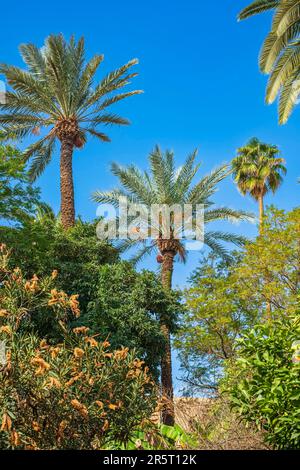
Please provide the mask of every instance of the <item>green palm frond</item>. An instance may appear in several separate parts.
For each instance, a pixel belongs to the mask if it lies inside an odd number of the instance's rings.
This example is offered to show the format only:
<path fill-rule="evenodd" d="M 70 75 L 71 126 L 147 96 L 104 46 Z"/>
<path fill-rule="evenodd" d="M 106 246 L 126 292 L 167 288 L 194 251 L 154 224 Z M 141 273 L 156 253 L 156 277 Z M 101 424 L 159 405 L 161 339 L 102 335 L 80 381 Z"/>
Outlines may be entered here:
<path fill-rule="evenodd" d="M 51 159 L 55 145 L 55 138 L 53 137 L 46 140 L 38 146 L 36 145 L 33 151 L 31 147 L 31 155 L 33 155 L 28 173 L 31 181 L 35 181 L 43 172 L 46 167 L 51 160 Z"/>
<path fill-rule="evenodd" d="M 299 71 L 300 61 L 300 41 L 295 41 L 286 47 L 277 61 L 270 75 L 269 80 L 267 85 L 266 98 L 267 103 L 273 103 L 280 92 L 282 87 L 286 82 L 295 72 L 295 71 Z"/>
<path fill-rule="evenodd" d="M 235 210 L 230 208 L 224 207 L 220 207 L 213 209 L 209 209 L 204 212 L 204 219 L 205 223 L 212 222 L 220 220 L 224 220 L 233 223 L 237 223 L 243 221 L 249 222 L 253 222 L 254 216 L 247 211 Z"/>
<path fill-rule="evenodd" d="M 25 69 L 0 63 L 0 73 L 4 75 L 9 86 L 9 90 L 6 94 L 6 103 L 0 105 L 0 131 L 7 136 L 13 134 L 18 138 L 37 135 L 37 129 L 46 136 L 47 143 L 41 147 L 39 141 L 28 148 L 27 155 L 33 157 L 32 174 L 37 175 L 51 159 L 50 153 L 56 148 L 52 143 L 52 139 L 55 135 L 56 125 L 62 121 L 75 120 L 78 126 L 81 146 L 85 144 L 88 136 L 93 136 L 104 142 L 110 142 L 109 137 L 103 132 L 102 127 L 109 125 L 129 125 L 129 120 L 109 111 L 110 107 L 127 98 L 141 93 L 141 90 L 123 90 L 137 74 L 131 72 L 132 67 L 138 63 L 137 59 L 133 59 L 105 76 L 100 82 L 96 83 L 96 73 L 103 60 L 103 55 L 98 54 L 86 61 L 84 39 L 75 40 L 74 35 L 67 42 L 62 34 L 49 36 L 41 49 L 32 44 L 22 44 L 19 49 L 25 65 Z"/>
<path fill-rule="evenodd" d="M 95 191 L 92 196 L 92 200 L 97 203 L 100 204 L 110 204 L 117 208 L 119 207 L 119 201 L 120 197 L 125 197 L 129 203 L 135 204 L 138 203 L 139 199 L 134 197 L 130 195 L 125 191 L 121 190 L 123 189 L 116 188 L 116 189 L 109 191 Z"/>
<path fill-rule="evenodd" d="M 239 20 L 242 20 L 254 15 L 262 13 L 273 9 L 277 7 L 280 2 L 280 0 L 256 0 L 240 12 L 238 16 Z"/>
<path fill-rule="evenodd" d="M 240 192 L 245 196 L 248 192 L 256 201 L 259 197 L 264 195 L 270 190 L 274 193 L 279 187 L 283 181 L 283 177 L 286 173 L 285 160 L 278 156 L 280 152 L 276 146 L 260 142 L 257 138 L 253 138 L 245 146 L 238 149 L 237 155 L 232 161 L 232 171 L 234 180 Z"/>
<path fill-rule="evenodd" d="M 209 231 L 208 233 L 209 237 L 213 238 L 213 239 L 222 241 L 236 245 L 238 247 L 244 247 L 249 241 L 247 238 L 241 235 L 237 235 L 232 233 L 227 232 L 215 231 Z"/>
<path fill-rule="evenodd" d="M 132 165 L 126 168 L 123 168 L 116 163 L 112 163 L 111 167 L 111 171 L 114 175 L 118 177 L 123 187 L 127 190 L 130 195 L 134 195 L 142 204 L 151 204 L 152 198 L 152 194 L 150 189 L 148 185 L 146 184 L 141 172 L 134 166 Z"/>
<path fill-rule="evenodd" d="M 97 115 L 91 119 L 86 119 L 91 122 L 92 125 L 95 125 L 102 124 L 106 126 L 109 125 L 115 125 L 113 124 L 122 125 L 129 125 L 130 121 L 129 120 L 115 114 L 104 114 L 100 115 Z M 83 119 L 84 123 L 85 119 Z"/>
<path fill-rule="evenodd" d="M 242 19 L 269 9 L 274 9 L 274 13 L 271 30 L 267 36 L 264 42 L 261 50 L 259 62 L 261 70 L 265 73 L 269 74 L 269 79 L 266 92 L 266 103 L 272 104 L 278 96 L 279 102 L 279 123 L 282 124 L 286 123 L 296 105 L 300 90 L 299 81 L 300 53 L 300 43 L 299 39 L 300 31 L 300 0 L 280 0 L 276 1 L 258 0 L 244 10 L 240 15 L 240 19 Z"/>
<path fill-rule="evenodd" d="M 186 203 L 195 204 L 206 204 L 209 199 L 218 189 L 218 184 L 231 174 L 231 169 L 229 165 L 225 164 L 215 169 L 209 174 L 205 176 L 193 187 L 187 192 L 186 199 Z"/>
<path fill-rule="evenodd" d="M 203 205 L 205 226 L 212 222 L 224 220 L 232 222 L 247 221 L 253 221 L 254 217 L 249 213 L 224 207 L 211 207 L 215 204 L 209 199 L 216 191 L 219 183 L 231 173 L 231 168 L 227 165 L 221 166 L 194 183 L 194 179 L 198 178 L 199 164 L 195 163 L 196 151 L 188 156 L 183 166 L 176 171 L 173 151 L 163 153 L 157 145 L 149 156 L 149 163 L 150 171 L 143 172 L 133 165 L 122 167 L 114 162 L 111 167 L 111 171 L 119 180 L 121 189 L 116 189 L 107 192 L 96 191 L 92 197 L 95 202 L 105 204 L 111 204 L 118 209 L 120 195 L 128 197 L 128 204 L 142 204 L 147 207 L 148 215 L 151 215 L 152 205 L 162 206 L 179 206 L 183 213 L 184 204 L 191 204 L 193 209 L 191 215 L 195 226 L 198 204 Z M 135 246 L 142 245 L 140 250 L 134 258 L 135 262 L 147 255 L 163 238 L 163 229 L 166 223 L 171 224 L 167 227 L 177 246 L 176 251 L 180 260 L 185 262 L 186 254 L 184 244 L 185 240 L 181 240 L 185 228 L 181 217 L 176 221 L 174 212 L 168 221 L 154 220 L 146 221 L 148 233 L 156 233 L 156 238 L 148 240 L 140 239 L 132 240 L 128 238 L 117 245 L 119 249 L 126 250 Z M 216 249 L 218 254 L 228 255 L 227 250 L 222 246 L 222 242 L 232 243 L 239 246 L 243 245 L 245 241 L 243 237 L 224 232 L 212 231 L 207 236 L 207 244 L 211 249 Z"/>
<path fill-rule="evenodd" d="M 300 71 L 297 70 L 286 80 L 282 87 L 282 89 L 279 97 L 278 108 L 279 119 L 281 123 L 285 124 L 290 116 L 296 104 L 300 94 Z"/>

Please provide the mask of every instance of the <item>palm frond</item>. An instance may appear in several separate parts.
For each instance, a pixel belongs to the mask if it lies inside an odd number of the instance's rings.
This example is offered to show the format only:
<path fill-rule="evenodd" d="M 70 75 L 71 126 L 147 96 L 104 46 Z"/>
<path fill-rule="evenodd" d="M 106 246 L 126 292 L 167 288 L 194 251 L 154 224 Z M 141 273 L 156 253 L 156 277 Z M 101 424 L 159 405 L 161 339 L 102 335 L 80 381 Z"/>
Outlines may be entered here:
<path fill-rule="evenodd" d="M 34 181 L 41 175 L 48 164 L 50 163 L 55 145 L 55 138 L 51 137 L 42 144 L 38 150 L 37 144 L 34 152 L 31 148 L 31 154 L 34 155 L 32 158 L 30 167 L 28 172 L 30 180 Z"/>
<path fill-rule="evenodd" d="M 241 11 L 238 16 L 238 19 L 241 20 L 248 18 L 251 16 L 265 12 L 276 8 L 279 4 L 281 0 L 255 0 L 255 1 Z"/>

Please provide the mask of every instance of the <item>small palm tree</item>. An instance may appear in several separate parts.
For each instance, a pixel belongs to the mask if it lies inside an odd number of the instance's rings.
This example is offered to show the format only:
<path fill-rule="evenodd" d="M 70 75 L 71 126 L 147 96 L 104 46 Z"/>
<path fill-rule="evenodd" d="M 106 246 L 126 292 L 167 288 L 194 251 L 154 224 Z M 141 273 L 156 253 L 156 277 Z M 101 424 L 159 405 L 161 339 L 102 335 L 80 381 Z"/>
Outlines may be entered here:
<path fill-rule="evenodd" d="M 6 93 L 6 102 L 0 106 L 4 113 L 0 115 L 0 126 L 2 134 L 8 138 L 13 135 L 17 138 L 39 135 L 43 130 L 43 135 L 25 150 L 25 159 L 33 159 L 29 172 L 32 180 L 36 179 L 43 171 L 52 158 L 57 140 L 60 145 L 60 179 L 62 224 L 66 228 L 73 226 L 75 221 L 74 192 L 72 162 L 74 149 L 83 147 L 89 136 L 93 136 L 105 142 L 110 142 L 109 137 L 98 128 L 100 126 L 129 124 L 129 121 L 115 114 L 108 113 L 107 108 L 121 100 L 142 92 L 138 90 L 114 94 L 127 85 L 136 74 L 128 71 L 139 61 L 135 59 L 105 76 L 98 84 L 94 83 L 95 75 L 99 66 L 103 60 L 103 55 L 96 55 L 86 64 L 85 59 L 84 38 L 76 42 L 73 36 L 68 44 L 61 34 L 48 36 L 43 48 L 39 49 L 33 44 L 20 45 L 20 50 L 23 60 L 27 66 L 27 70 L 4 64 L 0 65 L 0 73 L 4 74 L 12 90 Z"/>
<path fill-rule="evenodd" d="M 124 168 L 113 162 L 111 169 L 112 173 L 118 177 L 122 188 L 117 188 L 108 192 L 98 191 L 93 194 L 94 201 L 101 203 L 107 203 L 119 208 L 119 197 L 126 197 L 129 204 L 142 204 L 149 209 L 155 204 L 171 206 L 178 205 L 183 209 L 185 204 L 203 206 L 205 226 L 211 222 L 223 220 L 236 221 L 252 219 L 247 213 L 230 209 L 225 207 L 215 208 L 211 198 L 216 191 L 218 184 L 231 173 L 228 165 L 223 165 L 202 178 L 193 187 L 192 183 L 199 170 L 199 165 L 195 163 L 197 151 L 193 152 L 186 160 L 183 166 L 178 169 L 175 169 L 174 154 L 168 150 L 164 155 L 157 146 L 149 156 L 150 172 L 142 172 L 134 165 Z M 164 220 L 160 217 L 159 222 L 151 220 L 148 233 L 153 229 L 158 231 L 156 238 L 148 240 L 128 239 L 123 242 L 123 248 L 129 248 L 137 245 L 141 245 L 140 251 L 131 259 L 135 262 L 154 250 L 158 251 L 157 261 L 161 264 L 161 276 L 163 286 L 167 289 L 171 289 L 175 257 L 185 261 L 186 253 L 184 241 L 179 238 L 180 224 L 176 225 L 175 216 L 168 219 L 169 227 L 169 238 L 163 237 Z M 166 398 L 167 404 L 163 411 L 163 423 L 170 425 L 174 425 L 174 415 L 170 331 L 168 318 L 161 318 L 161 328 L 166 341 L 166 352 L 162 355 L 161 370 L 162 396 Z M 245 238 L 232 234 L 213 230 L 205 232 L 204 243 L 218 255 L 227 256 L 228 254 L 221 242 L 231 242 L 239 246 L 245 242 Z M 195 214 L 193 210 L 193 219 Z"/>
<path fill-rule="evenodd" d="M 266 94 L 266 99 L 267 103 L 273 103 L 278 95 L 279 97 L 279 120 L 280 124 L 286 123 L 298 99 L 300 92 L 300 42 L 299 38 L 300 24 L 300 12 L 298 0 L 255 0 L 252 4 L 245 8 L 239 15 L 239 19 L 244 19 L 268 10 L 275 10 L 271 30 L 264 42 L 260 55 L 260 66 L 262 73 L 270 74 Z"/>
<path fill-rule="evenodd" d="M 234 179 L 240 191 L 243 195 L 249 194 L 259 203 L 259 223 L 260 229 L 262 228 L 264 212 L 264 197 L 269 191 L 276 192 L 283 180 L 283 175 L 286 175 L 285 159 L 278 157 L 280 152 L 277 146 L 268 144 L 261 142 L 256 138 L 252 138 L 245 146 L 238 149 L 238 153 L 232 162 L 232 170 Z"/>

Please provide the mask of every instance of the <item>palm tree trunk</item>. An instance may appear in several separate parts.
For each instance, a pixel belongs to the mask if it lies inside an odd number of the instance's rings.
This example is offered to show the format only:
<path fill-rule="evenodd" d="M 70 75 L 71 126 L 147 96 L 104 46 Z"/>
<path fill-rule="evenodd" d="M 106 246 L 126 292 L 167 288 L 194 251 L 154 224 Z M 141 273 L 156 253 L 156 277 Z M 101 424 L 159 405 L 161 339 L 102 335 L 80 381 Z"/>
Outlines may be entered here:
<path fill-rule="evenodd" d="M 259 205 L 259 231 L 261 234 L 262 230 L 264 214 L 264 206 L 263 195 L 261 194 L 258 199 Z"/>
<path fill-rule="evenodd" d="M 258 201 L 259 203 L 259 234 L 262 235 L 263 231 L 263 227 L 264 209 L 264 205 L 263 196 L 262 193 L 259 197 Z M 270 300 L 267 300 L 266 305 L 266 317 L 269 322 L 271 320 L 272 314 L 271 304 Z M 269 276 L 268 277 L 267 275 L 265 280 L 267 284 L 270 281 Z"/>
<path fill-rule="evenodd" d="M 60 170 L 60 179 L 61 201 L 61 214 L 62 224 L 65 230 L 75 225 L 75 212 L 74 195 L 73 172 L 72 166 L 73 150 L 74 145 L 72 139 L 64 138 L 61 142 Z"/>
<path fill-rule="evenodd" d="M 162 319 L 161 322 L 161 330 L 165 338 L 166 344 L 166 349 L 161 362 L 161 377 L 162 397 L 164 404 L 162 415 L 162 420 L 165 425 L 174 426 L 175 418 L 172 376 L 172 368 L 171 345 L 169 325 Z M 174 260 L 174 252 L 167 252 L 169 251 L 163 253 L 162 272 L 162 284 L 165 289 L 170 290 L 172 286 L 172 279 Z"/>

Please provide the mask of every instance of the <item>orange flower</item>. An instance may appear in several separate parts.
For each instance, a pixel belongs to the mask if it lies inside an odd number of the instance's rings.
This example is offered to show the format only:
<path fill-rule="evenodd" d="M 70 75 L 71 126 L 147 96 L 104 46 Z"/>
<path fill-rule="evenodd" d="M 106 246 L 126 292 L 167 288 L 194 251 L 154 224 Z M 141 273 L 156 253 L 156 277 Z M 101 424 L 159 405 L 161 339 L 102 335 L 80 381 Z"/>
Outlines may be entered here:
<path fill-rule="evenodd" d="M 19 434 L 14 430 L 12 430 L 11 433 L 11 444 L 16 447 L 17 446 L 19 446 L 20 442 Z"/>
<path fill-rule="evenodd" d="M 111 345 L 110 344 L 107 340 L 102 343 L 103 347 L 103 348 L 107 348 Z"/>
<path fill-rule="evenodd" d="M 48 302 L 48 305 L 51 306 L 57 304 L 59 301 L 59 294 L 57 290 L 56 289 L 52 289 L 51 292 L 51 296 Z"/>
<path fill-rule="evenodd" d="M 50 354 L 52 359 L 55 359 L 59 353 L 61 349 L 59 348 L 61 347 L 56 346 L 58 347 L 54 347 L 50 349 Z"/>
<path fill-rule="evenodd" d="M 32 422 L 32 427 L 35 432 L 39 432 L 41 428 L 40 427 L 38 423 L 39 422 L 33 421 Z"/>
<path fill-rule="evenodd" d="M 86 334 L 89 330 L 89 328 L 84 326 L 80 326 L 82 327 L 77 327 L 73 329 L 73 332 L 76 334 Z"/>
<path fill-rule="evenodd" d="M 95 339 L 91 337 L 86 337 L 85 340 L 85 342 L 89 344 L 89 346 L 93 347 L 97 347 L 98 346 L 98 342 Z"/>
<path fill-rule="evenodd" d="M 53 280 L 57 278 L 56 277 L 58 276 L 58 271 L 57 270 L 53 270 L 51 276 L 51 277 Z"/>
<path fill-rule="evenodd" d="M 80 311 L 78 297 L 80 296 L 77 294 L 75 295 L 71 295 L 69 301 L 69 303 L 70 307 L 76 318 L 80 316 Z"/>
<path fill-rule="evenodd" d="M 46 340 L 44 338 L 40 343 L 39 347 L 41 348 L 39 349 L 45 349 L 49 347 L 49 345 L 48 345 Z"/>
<path fill-rule="evenodd" d="M 80 348 L 76 347 L 74 350 L 74 354 L 75 358 L 79 358 L 83 357 L 85 353 L 83 352 L 85 351 Z"/>
<path fill-rule="evenodd" d="M 57 388 L 61 388 L 61 384 L 59 380 L 53 377 L 50 377 L 48 384 L 48 385 L 51 389 L 53 387 Z"/>
<path fill-rule="evenodd" d="M 66 383 L 65 385 L 68 387 L 72 385 L 83 376 L 83 372 L 79 372 L 81 373 L 72 378 L 67 382 Z"/>
<path fill-rule="evenodd" d="M 65 420 L 64 420 L 60 422 L 57 433 L 57 438 L 59 442 L 63 436 L 64 432 L 64 431 L 66 428 L 68 424 L 69 423 Z"/>
<path fill-rule="evenodd" d="M 86 418 L 88 415 L 88 411 L 86 407 L 86 406 L 81 403 L 76 399 L 72 399 L 74 400 L 71 400 L 71 404 L 73 407 L 73 408 L 77 410 L 81 415 L 82 416 Z"/>
<path fill-rule="evenodd" d="M 0 309 L 0 317 L 4 317 L 8 315 L 9 312 L 8 311 L 4 309 Z"/>
<path fill-rule="evenodd" d="M 137 368 L 141 368 L 145 362 L 144 361 L 136 360 L 133 362 L 133 366 L 135 366 Z"/>
<path fill-rule="evenodd" d="M 114 356 L 115 359 L 118 360 L 122 360 L 126 358 L 128 354 L 129 350 L 129 348 L 122 348 L 122 349 L 115 351 Z"/>
<path fill-rule="evenodd" d="M 109 404 L 108 408 L 114 411 L 118 408 L 118 405 L 113 404 Z"/>
<path fill-rule="evenodd" d="M 12 421 L 10 417 L 7 413 L 4 413 L 2 418 L 2 422 L 1 426 L 0 431 L 10 431 L 12 426 Z"/>
<path fill-rule="evenodd" d="M 10 326 L 8 325 L 4 325 L 6 326 L 2 326 L 0 329 L 0 333 L 5 333 L 10 336 L 11 336 L 12 332 Z"/>
<path fill-rule="evenodd" d="M 25 285 L 25 290 L 35 293 L 38 289 L 38 284 L 39 278 L 35 275 L 34 275 L 31 280 L 26 282 Z"/>
<path fill-rule="evenodd" d="M 96 404 L 101 410 L 104 406 L 103 402 L 102 402 L 98 400 L 94 402 L 96 403 L 94 404 Z"/>
<path fill-rule="evenodd" d="M 50 365 L 40 357 L 36 357 L 31 360 L 31 364 L 39 367 L 36 369 L 35 375 L 42 375 L 47 371 L 50 369 Z"/>
<path fill-rule="evenodd" d="M 104 424 L 102 428 L 102 430 L 104 433 L 107 429 L 108 431 L 109 425 L 109 424 L 108 420 L 105 420 Z"/>

